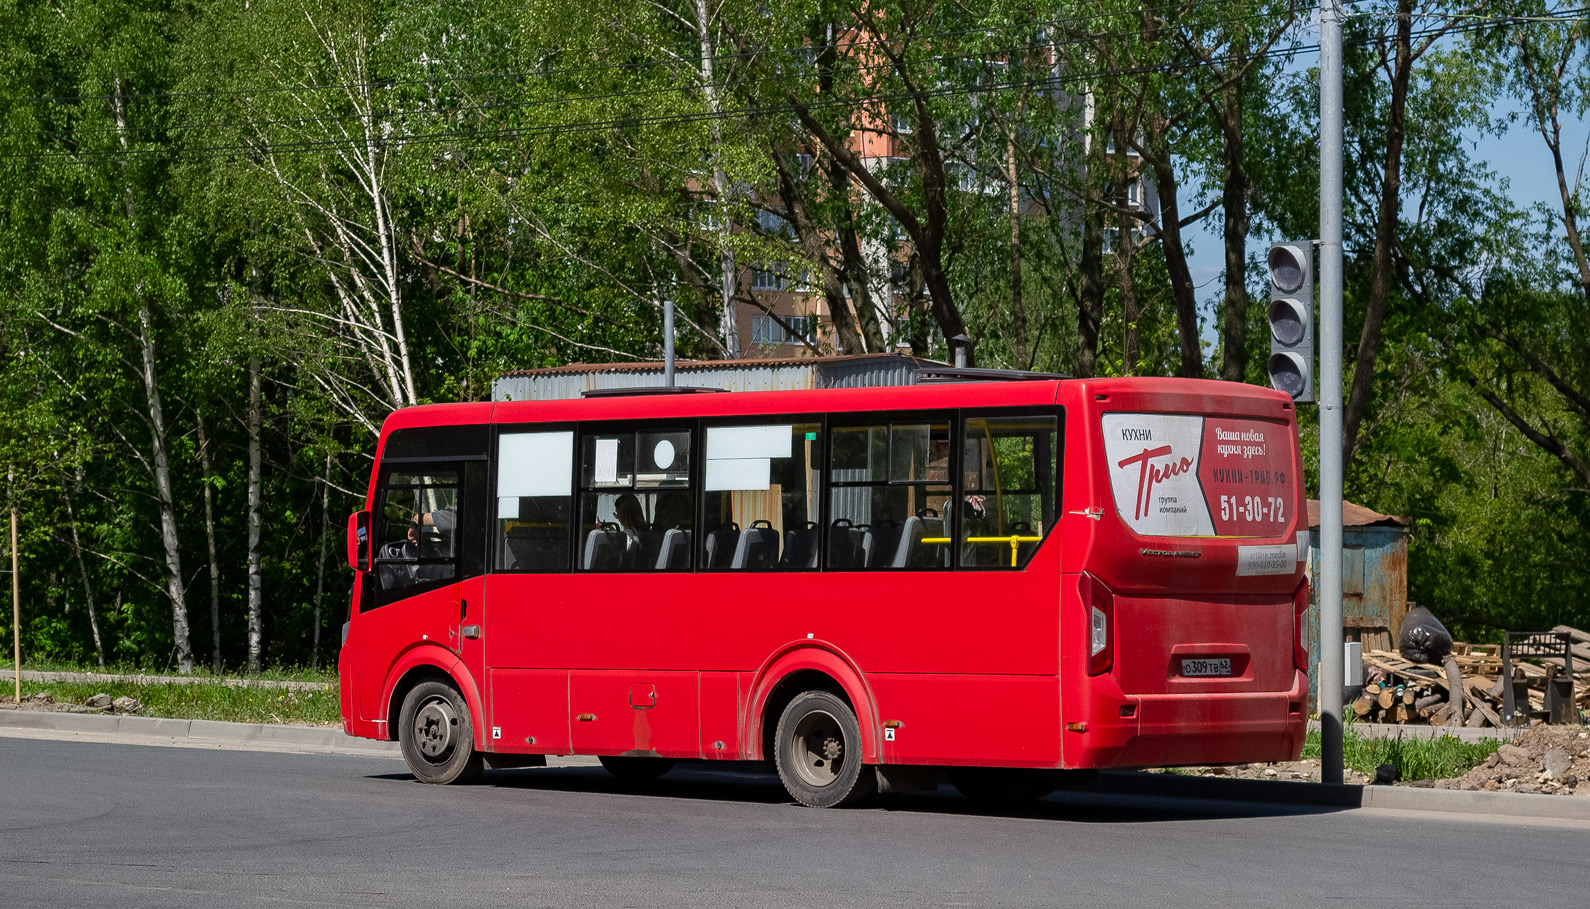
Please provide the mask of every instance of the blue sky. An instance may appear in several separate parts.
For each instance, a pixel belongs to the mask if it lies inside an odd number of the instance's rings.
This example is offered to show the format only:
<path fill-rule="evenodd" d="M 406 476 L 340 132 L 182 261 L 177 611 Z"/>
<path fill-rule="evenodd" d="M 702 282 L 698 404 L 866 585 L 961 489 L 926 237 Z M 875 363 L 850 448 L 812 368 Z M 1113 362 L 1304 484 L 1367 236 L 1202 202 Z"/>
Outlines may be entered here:
<path fill-rule="evenodd" d="M 1503 98 L 1492 110 L 1492 119 L 1515 113 L 1521 114 L 1501 137 L 1471 132 L 1471 158 L 1493 170 L 1499 180 L 1505 180 L 1508 194 L 1520 208 L 1543 202 L 1554 213 L 1562 209 L 1550 151 L 1514 99 Z M 1190 248 L 1189 264 L 1205 321 L 1203 336 L 1211 351 L 1218 340 L 1215 307 L 1223 293 L 1224 260 L 1220 213 L 1216 212 L 1186 234 Z M 1565 169 L 1570 183 L 1584 153 L 1590 128 L 1585 122 L 1564 122 L 1563 148 Z M 1253 234 L 1248 241 L 1248 258 L 1263 254 L 1271 243 L 1285 238 Z M 1317 58 L 1304 57 L 1296 61 L 1302 66 L 1316 66 Z M 1350 338 L 1356 336 L 1355 326 L 1345 327 Z"/>

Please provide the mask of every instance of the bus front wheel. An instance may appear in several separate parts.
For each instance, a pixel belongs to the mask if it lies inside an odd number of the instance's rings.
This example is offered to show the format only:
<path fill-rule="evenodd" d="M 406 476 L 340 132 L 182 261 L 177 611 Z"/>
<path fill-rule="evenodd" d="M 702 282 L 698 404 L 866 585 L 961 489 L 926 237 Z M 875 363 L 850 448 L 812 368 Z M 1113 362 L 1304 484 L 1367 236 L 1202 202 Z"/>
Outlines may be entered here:
<path fill-rule="evenodd" d="M 789 794 L 803 805 L 821 808 L 838 807 L 854 804 L 870 796 L 876 789 L 876 776 L 863 766 L 860 728 L 853 710 L 839 696 L 827 691 L 807 691 L 796 697 L 782 712 L 775 734 L 775 761 L 780 778 Z"/>
<path fill-rule="evenodd" d="M 402 754 L 409 769 L 419 781 L 434 784 L 449 784 L 469 781 L 479 776 L 483 768 L 483 756 L 474 748 L 472 721 L 467 705 L 458 691 L 450 684 L 434 680 L 420 683 L 406 695 L 401 709 L 398 730 Z"/>

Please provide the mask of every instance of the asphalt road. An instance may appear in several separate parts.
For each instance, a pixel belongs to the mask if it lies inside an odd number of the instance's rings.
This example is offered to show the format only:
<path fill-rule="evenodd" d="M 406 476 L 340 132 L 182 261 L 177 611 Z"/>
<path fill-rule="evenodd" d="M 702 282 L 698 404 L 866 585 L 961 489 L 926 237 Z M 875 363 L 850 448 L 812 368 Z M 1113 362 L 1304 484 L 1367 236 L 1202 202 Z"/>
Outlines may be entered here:
<path fill-rule="evenodd" d="M 1295 906 L 1582 907 L 1590 904 L 1590 825 L 1563 822 L 1522 825 L 1465 816 L 1060 794 L 1017 816 L 984 813 L 950 793 L 894 799 L 860 810 L 821 811 L 796 807 L 771 777 L 684 769 L 645 787 L 625 786 L 594 767 L 489 772 L 483 784 L 438 788 L 417 783 L 392 759 L 332 754 L 301 755 L 0 738 L 0 907 L 463 906 L 566 907 L 832 907 L 958 906 L 1197 907 Z"/>

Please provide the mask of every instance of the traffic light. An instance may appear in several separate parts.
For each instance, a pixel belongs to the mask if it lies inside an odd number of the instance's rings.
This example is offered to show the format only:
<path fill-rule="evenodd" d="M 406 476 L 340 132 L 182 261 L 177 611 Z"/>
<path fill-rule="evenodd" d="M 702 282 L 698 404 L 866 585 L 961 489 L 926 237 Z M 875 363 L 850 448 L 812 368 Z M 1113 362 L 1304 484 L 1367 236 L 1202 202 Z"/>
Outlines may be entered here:
<path fill-rule="evenodd" d="M 1312 245 L 1309 241 L 1277 243 L 1270 248 L 1267 261 L 1270 290 L 1268 317 L 1271 339 L 1271 352 L 1268 362 L 1268 372 L 1272 386 L 1287 393 L 1297 402 L 1314 402 L 1313 280 Z"/>

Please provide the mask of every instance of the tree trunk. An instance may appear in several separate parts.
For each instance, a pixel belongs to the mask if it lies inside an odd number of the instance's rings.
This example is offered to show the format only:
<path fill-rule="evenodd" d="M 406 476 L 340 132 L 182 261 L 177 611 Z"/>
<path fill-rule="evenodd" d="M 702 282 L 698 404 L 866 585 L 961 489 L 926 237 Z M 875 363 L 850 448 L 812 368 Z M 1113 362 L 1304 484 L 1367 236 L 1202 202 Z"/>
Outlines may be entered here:
<path fill-rule="evenodd" d="M 771 150 L 774 164 L 777 169 L 777 183 L 779 195 L 803 255 L 813 262 L 834 330 L 837 348 L 847 354 L 866 352 L 867 348 L 861 336 L 856 317 L 844 295 L 841 271 L 835 268 L 823 232 L 812 219 L 797 178 L 783 162 L 790 156 L 776 147 Z"/>
<path fill-rule="evenodd" d="M 947 340 L 967 333 L 965 323 L 954 299 L 944 259 L 944 242 L 948 225 L 946 182 L 942 154 L 935 135 L 938 125 L 928 108 L 925 96 L 915 90 L 907 77 L 906 88 L 912 93 L 913 131 L 917 145 L 910 158 L 920 185 L 923 218 L 919 218 L 905 203 L 905 197 L 888 186 L 849 146 L 846 138 L 832 134 L 795 95 L 789 94 L 790 107 L 806 130 L 861 188 L 895 220 L 910 238 L 936 323 Z M 896 72 L 906 77 L 897 51 L 880 45 L 883 53 L 892 57 Z M 975 343 L 968 343 L 968 364 L 975 364 Z"/>
<path fill-rule="evenodd" d="M 1105 293 L 1102 252 L 1104 224 L 1104 207 L 1085 200 L 1082 204 L 1083 214 L 1083 226 L 1078 267 L 1078 343 L 1076 373 L 1081 379 L 1097 375 L 1098 347 L 1104 308 Z"/>
<path fill-rule="evenodd" d="M 75 557 L 78 565 L 85 593 L 86 608 L 90 623 L 98 664 L 102 669 L 105 665 L 103 642 L 97 620 L 97 614 L 93 590 L 83 554 L 71 493 L 68 489 L 64 494 Z"/>
<path fill-rule="evenodd" d="M 1248 179 L 1245 162 L 1244 131 L 1244 100 L 1241 81 L 1231 83 L 1223 93 L 1220 120 L 1223 139 L 1223 197 L 1225 264 L 1225 293 L 1222 311 L 1222 351 L 1221 379 L 1238 383 L 1245 380 L 1247 360 L 1247 310 L 1249 302 L 1246 285 L 1246 243 L 1251 223 L 1246 199 Z"/>
<path fill-rule="evenodd" d="M 141 304 L 138 311 L 143 370 L 142 376 L 151 428 L 154 476 L 161 531 L 168 596 L 172 604 L 173 639 L 179 670 L 182 674 L 190 674 L 194 668 L 183 574 L 166 440 L 166 430 L 156 371 L 156 351 L 153 333 L 152 314 L 147 306 Z"/>
<path fill-rule="evenodd" d="M 1561 102 L 1567 61 L 1574 57 L 1579 36 L 1570 31 L 1565 36 L 1557 60 L 1544 60 L 1537 57 L 1528 41 L 1518 42 L 1524 81 L 1528 88 L 1535 125 L 1552 155 L 1556 180 L 1562 205 L 1560 217 L 1574 260 L 1582 292 L 1590 302 L 1590 261 L 1578 223 L 1580 173 L 1571 184 L 1567 179 L 1562 151 Z"/>
<path fill-rule="evenodd" d="M 322 487 L 320 548 L 317 565 L 311 659 L 311 671 L 317 670 L 322 624 L 322 605 L 329 532 L 329 496 L 332 459 L 329 452 L 326 458 L 325 476 Z"/>
<path fill-rule="evenodd" d="M 261 669 L 262 631 L 261 611 L 262 603 L 261 552 L 262 521 L 261 504 L 261 411 L 262 407 L 261 366 L 258 356 L 251 356 L 249 363 L 249 384 L 248 439 L 249 453 L 248 500 L 247 605 L 247 669 L 249 673 L 258 673 Z"/>
<path fill-rule="evenodd" d="M 1139 323 L 1141 315 L 1135 290 L 1134 270 L 1136 218 L 1127 211 L 1128 196 L 1127 183 L 1136 176 L 1130 172 L 1129 165 L 1112 162 L 1116 177 L 1111 191 L 1116 210 L 1116 246 L 1117 276 L 1123 312 L 1122 374 L 1129 376 L 1136 374 L 1139 356 L 1141 331 Z M 1111 127 L 1116 147 L 1123 158 L 1128 145 L 1129 135 L 1117 114 Z"/>
<path fill-rule="evenodd" d="M 1393 247 L 1396 241 L 1400 194 L 1400 180 L 1408 90 L 1413 60 L 1411 45 L 1412 0 L 1398 0 L 1392 94 L 1386 129 L 1386 155 L 1378 209 L 1370 286 L 1350 390 L 1343 417 L 1343 464 L 1349 464 L 1358 440 L 1358 433 L 1372 390 L 1379 342 L 1391 288 Z"/>
<path fill-rule="evenodd" d="M 1160 208 L 1158 214 L 1161 245 L 1170 279 L 1173 300 L 1176 311 L 1180 351 L 1180 375 L 1185 378 L 1203 378 L 1203 366 L 1195 289 L 1182 240 L 1179 205 L 1179 186 L 1171 154 L 1168 120 L 1161 112 L 1148 117 L 1147 139 L 1144 157 L 1152 169 Z"/>
<path fill-rule="evenodd" d="M 719 158 L 722 142 L 721 99 L 715 77 L 715 52 L 711 38 L 711 16 L 707 0 L 694 0 L 694 14 L 700 57 L 700 69 L 697 73 L 711 119 L 711 129 L 713 140 L 713 187 L 724 214 L 723 221 L 724 244 L 720 254 L 721 280 L 720 284 L 722 332 L 726 354 L 731 360 L 741 356 L 735 300 L 738 278 L 734 254 L 727 241 L 731 229 L 728 217 L 729 189 L 727 177 Z"/>
<path fill-rule="evenodd" d="M 208 549 L 212 632 L 212 669 L 218 675 L 222 670 L 222 652 L 219 601 L 219 568 L 213 508 L 213 465 L 202 410 L 195 410 L 201 467 L 203 472 L 206 541 Z"/>
<path fill-rule="evenodd" d="M 1020 230 L 1021 204 L 1017 152 L 1014 130 L 1007 132 L 1007 165 L 1009 189 L 1009 207 L 1011 274 L 1011 317 L 1012 351 L 1019 369 L 1031 369 L 1031 359 L 1028 348 L 1027 324 L 1022 293 L 1022 254 Z"/>

